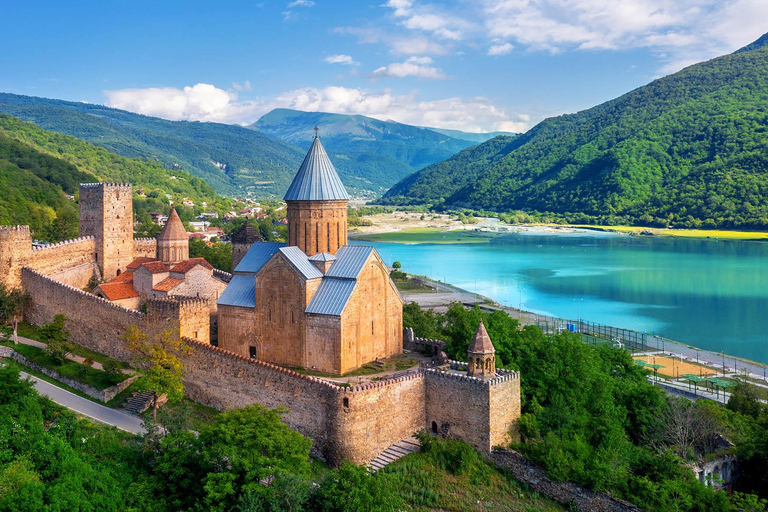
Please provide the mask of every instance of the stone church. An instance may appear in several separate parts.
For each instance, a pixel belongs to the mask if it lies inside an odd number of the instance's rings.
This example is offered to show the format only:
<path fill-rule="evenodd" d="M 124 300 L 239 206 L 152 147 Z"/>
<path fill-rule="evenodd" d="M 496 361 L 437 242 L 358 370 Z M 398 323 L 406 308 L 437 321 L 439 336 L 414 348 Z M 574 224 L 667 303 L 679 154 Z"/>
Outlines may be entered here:
<path fill-rule="evenodd" d="M 403 300 L 389 276 L 389 269 L 373 247 L 347 245 L 347 207 L 349 196 L 319 139 L 317 135 L 284 198 L 287 204 L 288 243 L 253 242 L 234 268 L 232 279 L 218 301 L 219 347 L 243 356 L 281 365 L 340 375 L 360 367 L 366 363 L 403 353 L 402 312 Z"/>

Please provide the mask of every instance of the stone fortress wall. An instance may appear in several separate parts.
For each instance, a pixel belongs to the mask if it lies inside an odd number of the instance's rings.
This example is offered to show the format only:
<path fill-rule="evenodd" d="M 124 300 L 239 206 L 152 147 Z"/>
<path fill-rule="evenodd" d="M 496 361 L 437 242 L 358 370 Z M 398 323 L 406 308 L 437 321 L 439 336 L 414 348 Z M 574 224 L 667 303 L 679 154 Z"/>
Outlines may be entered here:
<path fill-rule="evenodd" d="M 448 374 L 432 369 L 421 369 L 400 377 L 353 387 L 341 386 L 324 379 L 304 375 L 269 363 L 247 358 L 190 338 L 184 338 L 193 349 L 184 356 L 186 392 L 191 399 L 221 410 L 258 403 L 267 407 L 283 407 L 289 410 L 284 420 L 289 426 L 313 440 L 313 452 L 334 464 L 347 460 L 360 464 L 367 463 L 387 447 L 436 422 L 450 436 L 461 438 L 484 452 L 505 441 L 505 432 L 519 415 L 519 394 L 516 408 L 506 403 L 519 387 L 519 376 L 514 372 L 504 373 L 490 381 Z M 27 315 L 30 322 L 39 324 L 50 321 L 56 313 L 66 312 L 68 318 L 67 327 L 75 343 L 124 361 L 132 360 L 122 336 L 129 325 L 136 325 L 145 330 L 180 326 L 185 313 L 208 319 L 195 311 L 208 308 L 204 300 L 191 298 L 182 301 L 152 300 L 147 303 L 147 313 L 127 309 L 71 286 L 60 283 L 34 270 L 23 269 L 23 286 L 35 299 Z"/>
<path fill-rule="evenodd" d="M 352 387 L 305 375 L 271 364 L 242 356 L 209 345 L 208 302 L 197 298 L 154 299 L 147 302 L 146 313 L 122 307 L 82 290 L 95 277 L 100 279 L 103 267 L 114 274 L 134 256 L 155 256 L 154 238 L 133 240 L 126 217 L 130 202 L 130 186 L 106 184 L 106 195 L 96 186 L 84 187 L 100 205 L 80 205 L 86 217 L 86 229 L 96 233 L 34 250 L 28 226 L 0 226 L 0 282 L 11 288 L 21 287 L 33 298 L 25 318 L 33 324 L 50 322 L 56 314 L 65 313 L 72 341 L 120 360 L 130 361 L 131 357 L 123 337 L 127 328 L 134 324 L 149 333 L 169 327 L 177 329 L 194 349 L 183 356 L 187 393 L 190 398 L 221 410 L 257 403 L 269 407 L 284 407 L 289 411 L 284 418 L 288 425 L 313 440 L 313 452 L 335 465 L 347 460 L 360 464 L 368 462 L 389 446 L 423 429 L 431 430 L 434 422 L 439 432 L 465 440 L 484 452 L 505 441 L 509 430 L 520 414 L 519 374 L 500 371 L 496 378 L 484 381 L 435 369 L 421 368 L 398 377 Z M 441 345 L 437 340 L 418 340 L 406 333 L 406 348 Z M 104 197 L 117 204 L 103 205 Z M 81 194 L 81 201 L 88 201 L 87 194 Z"/>
<path fill-rule="evenodd" d="M 144 257 L 155 258 L 157 250 L 157 240 L 154 238 L 133 238 L 134 252 L 134 258 Z"/>

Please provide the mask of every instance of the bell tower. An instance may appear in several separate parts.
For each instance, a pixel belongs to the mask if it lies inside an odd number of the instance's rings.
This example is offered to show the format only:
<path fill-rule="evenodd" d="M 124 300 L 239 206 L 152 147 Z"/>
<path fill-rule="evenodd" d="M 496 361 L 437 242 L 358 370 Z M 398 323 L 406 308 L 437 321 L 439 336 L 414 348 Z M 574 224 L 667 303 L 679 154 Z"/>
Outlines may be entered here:
<path fill-rule="evenodd" d="M 335 254 L 339 248 L 347 244 L 347 205 L 350 198 L 337 173 L 321 143 L 315 126 L 315 136 L 312 145 L 300 167 L 284 198 L 287 204 L 288 238 L 288 246 L 298 246 L 307 256 L 323 253 Z"/>
<path fill-rule="evenodd" d="M 166 224 L 157 236 L 156 258 L 164 263 L 172 265 L 189 259 L 189 237 L 178 214 L 173 207 L 166 223 Z"/>
<path fill-rule="evenodd" d="M 468 375 L 484 379 L 491 379 L 496 376 L 495 357 L 495 349 L 484 325 L 481 319 L 475 334 L 468 347 Z"/>

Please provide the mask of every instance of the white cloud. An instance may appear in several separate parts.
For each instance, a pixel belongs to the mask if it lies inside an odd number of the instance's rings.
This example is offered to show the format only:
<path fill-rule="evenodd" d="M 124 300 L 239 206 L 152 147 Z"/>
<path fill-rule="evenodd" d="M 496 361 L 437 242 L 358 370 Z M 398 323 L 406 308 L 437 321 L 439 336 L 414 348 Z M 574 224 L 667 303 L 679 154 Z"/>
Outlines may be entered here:
<path fill-rule="evenodd" d="M 242 83 L 236 83 L 236 82 L 232 84 L 232 88 L 236 91 L 251 91 L 252 87 L 250 82 L 251 81 L 247 80 Z"/>
<path fill-rule="evenodd" d="M 274 100 L 274 105 L 301 110 L 331 112 L 346 114 L 360 114 L 384 120 L 392 120 L 413 125 L 463 130 L 473 132 L 498 131 L 508 131 L 521 132 L 530 128 L 530 117 L 524 114 L 514 115 L 504 109 L 494 106 L 488 99 L 480 97 L 470 98 L 461 98 L 455 97 L 436 100 L 420 100 L 415 93 L 399 95 L 388 89 L 373 92 L 355 88 L 333 87 L 319 88 L 305 88 L 283 93 Z"/>
<path fill-rule="evenodd" d="M 483 22 L 490 37 L 513 41 L 532 50 L 553 52 L 588 50 L 623 50 L 637 48 L 647 48 L 656 53 L 664 63 L 663 71 L 675 71 L 687 64 L 732 51 L 747 42 L 755 39 L 765 32 L 768 15 L 768 3 L 764 0 L 484 0 L 482 12 Z"/>
<path fill-rule="evenodd" d="M 359 65 L 359 63 L 355 61 L 351 56 L 342 54 L 337 55 L 332 55 L 325 58 L 325 62 L 332 64 L 357 65 Z"/>
<path fill-rule="evenodd" d="M 421 36 L 411 37 L 406 37 L 391 38 L 390 43 L 391 49 L 393 53 L 403 55 L 444 55 L 449 53 L 449 49 L 445 46 Z"/>
<path fill-rule="evenodd" d="M 512 44 L 507 42 L 507 43 L 493 45 L 488 48 L 487 54 L 491 56 L 496 56 L 505 55 L 511 52 L 515 48 Z"/>
<path fill-rule="evenodd" d="M 106 105 L 111 107 L 172 120 L 181 120 L 235 123 L 246 122 L 259 107 L 255 102 L 236 102 L 238 94 L 219 89 L 212 85 L 200 83 L 193 86 L 188 86 L 181 89 L 171 87 L 155 88 L 114 90 L 103 92 L 107 98 Z"/>
<path fill-rule="evenodd" d="M 432 59 L 428 57 L 416 57 L 414 56 L 401 63 L 392 63 L 386 66 L 382 66 L 372 72 L 374 77 L 388 77 L 403 78 L 411 76 L 424 79 L 434 79 L 439 80 L 447 78 L 444 72 L 438 68 L 428 65 L 432 63 Z"/>
<path fill-rule="evenodd" d="M 288 8 L 299 7 L 311 7 L 315 5 L 315 2 L 311 0 L 294 0 L 287 5 Z"/>
<path fill-rule="evenodd" d="M 443 8 L 430 4 L 423 4 L 415 5 L 411 0 L 390 0 L 383 6 L 393 9 L 395 18 L 401 19 L 400 24 L 408 29 L 423 31 L 441 38 L 453 40 L 460 40 L 464 38 L 464 32 L 472 29 L 472 24 L 460 17 L 445 12 Z"/>
<path fill-rule="evenodd" d="M 488 99 L 480 97 L 466 98 L 456 97 L 432 100 L 421 100 L 415 92 L 408 94 L 397 94 L 389 89 L 373 91 L 335 86 L 320 88 L 304 88 L 284 92 L 273 98 L 262 98 L 252 101 L 238 101 L 237 95 L 208 84 L 199 84 L 181 89 L 171 87 L 105 91 L 108 106 L 148 115 L 174 120 L 206 121 L 236 124 L 251 124 L 266 112 L 279 107 L 310 111 L 317 111 L 347 114 L 360 114 L 384 120 L 390 119 L 407 124 L 463 130 L 472 132 L 495 131 L 525 131 L 531 126 L 530 117 L 524 114 L 514 114 L 493 105 Z"/>

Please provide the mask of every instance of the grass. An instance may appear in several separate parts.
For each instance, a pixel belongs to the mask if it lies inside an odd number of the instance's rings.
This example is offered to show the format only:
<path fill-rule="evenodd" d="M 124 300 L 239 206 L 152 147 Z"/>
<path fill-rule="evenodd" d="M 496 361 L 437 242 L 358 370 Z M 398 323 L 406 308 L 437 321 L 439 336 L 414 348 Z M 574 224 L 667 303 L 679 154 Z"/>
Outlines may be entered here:
<path fill-rule="evenodd" d="M 22 344 L 15 345 L 10 341 L 3 341 L 2 344 L 10 346 L 17 352 L 25 357 L 30 361 L 39 365 L 57 372 L 61 376 L 67 377 L 100 390 L 108 388 L 128 378 L 128 375 L 122 374 L 113 375 L 84 365 L 70 360 L 61 363 L 53 359 L 40 348 Z"/>
<path fill-rule="evenodd" d="M 110 361 L 116 362 L 120 368 L 126 369 L 131 368 L 129 364 L 112 358 L 104 354 L 97 352 L 91 350 L 76 344 L 72 342 L 72 348 L 71 353 L 85 358 L 89 358 L 94 361 L 102 364 L 102 365 Z M 38 327 L 22 321 L 18 326 L 18 335 L 21 337 L 28 338 L 36 341 L 40 341 L 38 333 Z"/>
<path fill-rule="evenodd" d="M 387 242 L 411 244 L 433 243 L 434 244 L 484 244 L 489 242 L 497 234 L 482 231 L 468 230 L 445 230 L 438 228 L 406 228 L 399 231 L 384 233 L 358 234 L 353 237 L 358 240 L 377 242 Z"/>
<path fill-rule="evenodd" d="M 348 377 L 373 375 L 389 371 L 399 371 L 408 369 L 418 365 L 418 361 L 404 354 L 403 354 L 386 359 L 381 361 L 385 364 L 382 368 L 378 368 L 369 363 L 353 371 L 346 373 L 341 376 L 334 374 L 325 373 L 308 370 L 301 368 L 295 368 L 294 371 L 306 375 L 331 378 Z"/>
<path fill-rule="evenodd" d="M 172 430 L 190 430 L 198 432 L 205 426 L 213 423 L 218 415 L 222 413 L 217 410 L 203 405 L 184 397 L 182 400 L 176 403 L 167 403 L 158 409 L 157 418 L 158 423 Z M 152 409 L 150 406 L 141 416 L 145 419 L 151 419 L 152 415 Z"/>
<path fill-rule="evenodd" d="M 394 284 L 400 292 L 421 293 L 436 293 L 436 289 L 425 284 L 423 279 L 407 278 L 403 280 L 397 279 L 393 279 Z"/>
<path fill-rule="evenodd" d="M 652 228 L 632 226 L 610 226 L 588 225 L 567 225 L 568 227 L 592 229 L 602 231 L 614 231 L 622 233 L 635 234 L 651 234 L 655 236 L 694 238 L 705 238 L 729 240 L 768 240 L 768 232 L 736 231 L 720 230 L 686 229 Z"/>
<path fill-rule="evenodd" d="M 71 387 L 56 380 L 11 359 L 6 359 L 2 362 L 12 367 L 15 367 L 21 371 L 38 378 L 81 397 L 101 405 L 106 405 L 92 397 L 89 396 Z"/>
<path fill-rule="evenodd" d="M 411 510 L 422 512 L 438 510 L 455 511 L 559 511 L 565 509 L 556 503 L 526 488 L 513 479 L 507 472 L 500 470 L 482 458 L 471 446 L 458 441 L 433 438 L 419 452 L 411 454 L 384 468 L 377 474 L 386 475 L 396 479 L 398 492 Z"/>

